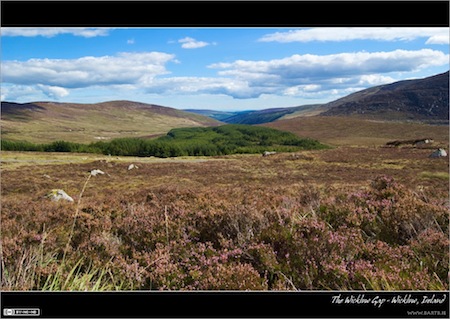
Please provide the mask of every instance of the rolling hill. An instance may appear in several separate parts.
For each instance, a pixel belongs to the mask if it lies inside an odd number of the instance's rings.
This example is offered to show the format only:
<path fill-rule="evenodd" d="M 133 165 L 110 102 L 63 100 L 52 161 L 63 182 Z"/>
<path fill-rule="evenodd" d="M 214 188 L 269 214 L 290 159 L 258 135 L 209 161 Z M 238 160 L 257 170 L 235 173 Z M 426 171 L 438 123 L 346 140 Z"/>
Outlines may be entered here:
<path fill-rule="evenodd" d="M 324 116 L 349 116 L 369 119 L 397 121 L 417 121 L 435 124 L 448 124 L 449 120 L 449 72 L 440 74 L 422 79 L 408 80 L 374 87 L 357 92 L 332 102 L 328 103 L 323 106 L 327 110 L 319 115 Z"/>
<path fill-rule="evenodd" d="M 208 111 L 201 114 L 215 118 L 227 123 L 236 124 L 260 124 L 298 117 L 306 117 L 318 115 L 325 116 L 339 116 L 388 121 L 404 121 L 423 122 L 431 124 L 449 124 L 449 72 L 440 74 L 422 79 L 407 80 L 374 87 L 359 91 L 329 103 L 305 105 L 293 107 L 263 109 L 265 110 L 237 112 L 229 116 L 223 112 Z"/>
<path fill-rule="evenodd" d="M 121 137 L 136 137 L 164 135 L 173 128 L 184 127 L 194 127 L 215 126 L 221 124 L 219 121 L 200 115 L 162 106 L 129 101 L 112 101 L 94 104 L 58 103 L 54 102 L 37 102 L 22 104 L 7 102 L 1 102 L 1 127 L 2 139 L 17 141 L 22 140 L 37 143 L 42 143 L 60 140 L 83 143 L 87 143 Z"/>

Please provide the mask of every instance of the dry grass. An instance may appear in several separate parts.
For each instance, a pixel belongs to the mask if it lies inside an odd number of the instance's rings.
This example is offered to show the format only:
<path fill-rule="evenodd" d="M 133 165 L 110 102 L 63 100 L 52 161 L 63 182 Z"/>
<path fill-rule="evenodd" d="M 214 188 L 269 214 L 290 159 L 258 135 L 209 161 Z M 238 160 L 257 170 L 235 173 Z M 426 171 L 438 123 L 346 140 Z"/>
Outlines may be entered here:
<path fill-rule="evenodd" d="M 38 111 L 23 110 L 24 119 L 19 119 L 4 112 L 1 122 L 3 139 L 25 141 L 36 143 L 45 143 L 60 140 L 82 143 L 87 143 L 123 137 L 139 137 L 166 133 L 171 129 L 177 127 L 191 127 L 217 125 L 218 121 L 198 115 L 184 112 L 170 108 L 146 105 L 125 101 L 94 104 L 50 103 L 37 103 L 43 108 Z"/>
<path fill-rule="evenodd" d="M 425 149 L 401 148 L 340 147 L 328 150 L 278 154 L 268 157 L 257 155 L 241 155 L 214 157 L 191 157 L 162 159 L 158 158 L 114 157 L 89 154 L 55 153 L 32 153 L 2 152 L 2 184 L 3 196 L 13 189 L 29 189 L 40 190 L 68 187 L 80 191 L 85 171 L 98 167 L 111 175 L 99 180 L 102 188 L 117 190 L 130 190 L 143 187 L 174 186 L 181 188 L 201 187 L 206 188 L 244 184 L 250 187 L 276 187 L 300 184 L 307 185 L 347 187 L 360 187 L 365 185 L 376 176 L 383 174 L 392 176 L 402 183 L 415 187 L 436 188 L 445 191 L 448 186 L 442 178 L 448 171 L 448 158 L 434 159 L 428 158 L 429 150 Z M 130 163 L 138 164 L 139 170 L 128 171 L 127 168 Z M 440 176 L 440 179 L 426 178 L 431 176 Z"/>
<path fill-rule="evenodd" d="M 7 285 L 13 290 L 46 289 L 254 289 L 369 289 L 377 287 L 384 289 L 447 289 L 446 268 L 442 263 L 448 232 L 448 181 L 448 158 L 429 159 L 427 149 L 367 147 L 340 147 L 328 150 L 278 154 L 267 157 L 256 155 L 238 155 L 207 158 L 181 158 L 169 159 L 113 157 L 77 154 L 2 153 L 2 258 L 8 272 Z M 42 197 L 52 188 L 62 188 L 80 204 L 50 202 Z M 94 177 L 86 184 L 87 171 L 98 168 L 109 174 Z M 396 183 L 378 179 L 380 175 L 392 176 Z M 127 171 L 130 163 L 138 164 L 138 169 Z M 85 185 L 83 200 L 78 196 Z M 68 242 L 67 257 L 63 257 Z"/>

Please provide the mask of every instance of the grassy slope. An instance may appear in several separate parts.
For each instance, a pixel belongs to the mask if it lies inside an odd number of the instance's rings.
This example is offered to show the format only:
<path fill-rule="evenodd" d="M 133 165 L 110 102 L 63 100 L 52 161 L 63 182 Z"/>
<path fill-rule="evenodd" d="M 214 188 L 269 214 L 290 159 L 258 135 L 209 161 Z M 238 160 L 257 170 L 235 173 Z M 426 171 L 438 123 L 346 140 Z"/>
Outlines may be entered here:
<path fill-rule="evenodd" d="M 442 146 L 447 148 L 449 143 L 449 126 L 437 126 L 413 123 L 385 122 L 342 117 L 328 117 L 314 116 L 312 117 L 301 117 L 264 124 L 266 126 L 278 129 L 292 132 L 302 137 L 307 137 L 319 140 L 321 142 L 333 145 L 374 146 L 380 146 L 391 140 L 397 140 L 429 137 L 434 139 L 433 147 Z"/>
<path fill-rule="evenodd" d="M 24 140 L 37 143 L 49 142 L 57 140 L 86 143 L 120 137 L 136 137 L 163 134 L 176 127 L 191 127 L 217 125 L 218 121 L 199 115 L 164 107 L 126 101 L 116 101 L 96 104 L 40 103 L 33 103 L 43 109 L 31 110 L 27 109 L 20 112 L 22 114 L 2 112 L 2 138 L 12 140 Z"/>
<path fill-rule="evenodd" d="M 282 120 L 294 118 L 299 117 L 308 117 L 318 115 L 323 112 L 329 109 L 322 104 L 312 104 L 310 105 L 305 105 L 301 107 L 295 108 L 298 110 L 292 113 L 288 114 L 287 114 L 277 120 Z"/>

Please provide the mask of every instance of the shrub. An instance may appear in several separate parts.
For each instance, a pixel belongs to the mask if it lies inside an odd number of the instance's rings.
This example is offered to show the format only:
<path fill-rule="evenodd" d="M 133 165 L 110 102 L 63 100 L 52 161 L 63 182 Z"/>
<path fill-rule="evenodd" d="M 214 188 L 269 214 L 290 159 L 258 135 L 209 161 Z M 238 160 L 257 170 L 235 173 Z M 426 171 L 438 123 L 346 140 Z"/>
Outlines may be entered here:
<path fill-rule="evenodd" d="M 39 145 L 24 141 L 15 141 L 3 140 L 2 138 L 1 145 L 1 150 L 6 151 L 44 151 L 43 145 Z"/>
<path fill-rule="evenodd" d="M 247 179 L 227 181 L 219 179 L 196 188 L 178 183 L 167 186 L 139 184 L 139 188 L 115 190 L 122 177 L 110 168 L 111 177 L 92 178 L 74 219 L 74 204 L 41 200 L 40 193 L 33 199 L 29 198 L 30 182 L 15 179 L 3 187 L 2 210 L 2 285 L 11 289 L 104 289 L 241 290 L 291 290 L 296 289 L 371 290 L 448 290 L 448 211 L 441 199 L 427 198 L 410 190 L 390 177 L 382 176 L 376 178 L 362 190 L 345 191 L 332 188 L 320 188 L 307 185 L 271 185 L 242 183 Z M 172 165 L 151 164 L 148 168 L 143 164 L 138 172 L 152 181 L 156 169 L 165 174 L 173 169 Z M 66 181 L 69 191 L 83 185 L 86 175 L 80 173 L 72 183 Z M 182 163 L 179 176 L 188 176 L 192 167 Z M 49 186 L 48 181 L 35 180 L 36 189 Z M 86 171 L 90 163 L 77 166 L 80 171 Z M 17 181 L 25 184 L 17 187 Z M 241 170 L 234 172 L 240 177 Z M 21 190 L 12 192 L 11 187 Z"/>
<path fill-rule="evenodd" d="M 210 156 L 249 153 L 261 153 L 269 147 L 275 151 L 282 152 L 289 152 L 301 149 L 321 149 L 326 147 L 317 141 L 309 139 L 302 139 L 291 133 L 279 131 L 274 129 L 263 127 L 255 127 L 247 125 L 224 125 L 219 127 L 195 128 L 180 128 L 169 131 L 167 135 L 153 140 L 137 138 L 120 138 L 105 142 L 98 142 L 87 144 L 81 144 L 62 141 L 57 141 L 47 144 L 35 144 L 23 142 L 2 141 L 2 150 L 23 151 L 70 152 L 102 153 L 119 156 L 154 156 L 164 158 L 182 156 Z"/>

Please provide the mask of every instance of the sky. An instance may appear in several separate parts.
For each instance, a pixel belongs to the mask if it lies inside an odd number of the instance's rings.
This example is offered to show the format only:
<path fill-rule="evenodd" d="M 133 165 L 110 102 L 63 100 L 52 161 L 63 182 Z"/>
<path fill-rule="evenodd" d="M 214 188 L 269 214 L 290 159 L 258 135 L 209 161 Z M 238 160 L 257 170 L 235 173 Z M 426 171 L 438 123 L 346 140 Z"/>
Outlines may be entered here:
<path fill-rule="evenodd" d="M 355 28 L 346 27 L 290 28 L 53 28 L 1 28 L 1 100 L 19 103 L 41 101 L 92 103 L 116 100 L 129 100 L 183 109 L 210 109 L 227 111 L 254 110 L 278 107 L 288 107 L 329 102 L 365 88 L 407 79 L 421 78 L 449 71 L 449 28 L 387 28 L 383 27 Z"/>

